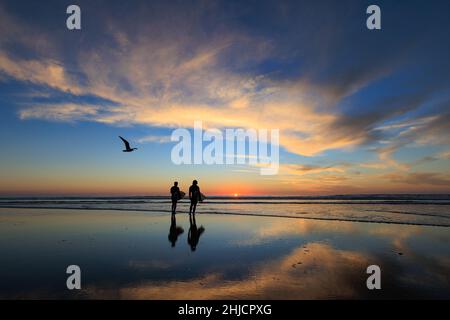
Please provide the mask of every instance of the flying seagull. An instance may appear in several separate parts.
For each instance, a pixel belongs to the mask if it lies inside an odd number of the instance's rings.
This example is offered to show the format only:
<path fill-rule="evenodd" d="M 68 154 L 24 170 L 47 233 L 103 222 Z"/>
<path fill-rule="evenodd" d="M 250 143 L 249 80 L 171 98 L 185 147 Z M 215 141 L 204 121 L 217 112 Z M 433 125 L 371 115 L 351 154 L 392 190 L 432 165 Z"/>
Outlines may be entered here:
<path fill-rule="evenodd" d="M 131 152 L 135 150 L 137 150 L 137 148 L 130 148 L 130 145 L 128 141 L 123 138 L 124 137 L 119 136 L 120 139 L 124 142 L 125 146 L 126 149 L 122 151 L 125 152 Z"/>

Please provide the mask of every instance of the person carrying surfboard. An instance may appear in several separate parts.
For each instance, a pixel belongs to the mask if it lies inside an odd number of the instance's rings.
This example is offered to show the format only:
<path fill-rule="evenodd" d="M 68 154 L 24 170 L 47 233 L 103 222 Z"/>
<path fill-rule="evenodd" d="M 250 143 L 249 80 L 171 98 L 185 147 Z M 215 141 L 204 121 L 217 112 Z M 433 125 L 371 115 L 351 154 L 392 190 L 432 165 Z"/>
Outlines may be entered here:
<path fill-rule="evenodd" d="M 191 203 L 189 213 L 190 215 L 191 213 L 195 214 L 196 206 L 199 200 L 201 200 L 201 195 L 197 180 L 193 180 L 193 182 L 189 189 L 189 197 L 191 201 Z"/>
<path fill-rule="evenodd" d="M 177 201 L 181 198 L 179 186 L 178 188 L 178 182 L 175 181 L 173 186 L 172 186 L 170 190 L 172 203 L 172 214 L 175 214 L 176 212 Z"/>

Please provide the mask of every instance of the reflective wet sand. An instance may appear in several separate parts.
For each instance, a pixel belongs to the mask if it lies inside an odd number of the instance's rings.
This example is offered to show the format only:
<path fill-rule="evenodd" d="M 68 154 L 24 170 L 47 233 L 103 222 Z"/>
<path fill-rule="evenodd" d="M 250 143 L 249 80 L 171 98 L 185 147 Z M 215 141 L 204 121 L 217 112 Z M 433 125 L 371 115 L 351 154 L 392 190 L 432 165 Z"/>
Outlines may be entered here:
<path fill-rule="evenodd" d="M 242 216 L 210 214 L 197 214 L 194 221 L 185 214 L 177 214 L 175 222 L 168 213 L 125 211 L 46 209 L 11 209 L 1 208 L 0 213 L 0 297 L 4 299 L 19 298 L 45 299 L 49 298 L 78 299 L 273 299 L 450 298 L 450 228 L 444 227 L 418 226 L 340 221 L 321 221 L 276 217 Z M 66 288 L 66 267 L 73 264 L 80 266 L 82 274 L 82 289 L 70 291 Z M 366 267 L 373 264 L 379 265 L 382 273 L 381 290 L 368 290 L 366 286 Z"/>

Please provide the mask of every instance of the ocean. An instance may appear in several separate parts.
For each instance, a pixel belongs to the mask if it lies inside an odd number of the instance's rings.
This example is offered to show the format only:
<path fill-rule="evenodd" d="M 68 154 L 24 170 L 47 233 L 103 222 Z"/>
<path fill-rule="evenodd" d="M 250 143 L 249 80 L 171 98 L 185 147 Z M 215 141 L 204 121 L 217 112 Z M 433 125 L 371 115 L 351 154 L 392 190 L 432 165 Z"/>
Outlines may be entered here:
<path fill-rule="evenodd" d="M 209 197 L 202 203 L 198 205 L 197 213 L 212 214 L 262 216 L 268 216 L 284 218 L 295 218 L 319 220 L 352 221 L 374 223 L 383 223 L 450 227 L 450 195 L 422 195 L 363 195 L 308 197 L 277 197 L 273 196 L 257 197 Z M 169 197 L 157 196 L 145 196 L 141 197 L 38 197 L 0 198 L 0 208 L 21 208 L 107 210 L 120 210 L 146 212 L 170 212 L 171 203 Z M 182 199 L 178 205 L 178 213 L 189 213 L 189 199 Z"/>

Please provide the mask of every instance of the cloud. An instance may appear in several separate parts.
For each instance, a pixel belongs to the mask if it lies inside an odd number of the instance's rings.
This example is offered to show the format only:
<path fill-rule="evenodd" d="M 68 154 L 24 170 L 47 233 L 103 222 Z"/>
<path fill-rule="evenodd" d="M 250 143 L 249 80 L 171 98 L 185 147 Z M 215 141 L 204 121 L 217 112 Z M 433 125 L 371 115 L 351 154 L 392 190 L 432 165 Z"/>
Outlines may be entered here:
<path fill-rule="evenodd" d="M 314 174 L 318 173 L 331 172 L 344 173 L 350 165 L 346 164 L 334 165 L 323 166 L 315 165 L 310 165 L 290 164 L 287 164 L 283 165 L 283 169 L 288 172 L 293 174 L 297 174 L 301 175 L 306 174 Z"/>
<path fill-rule="evenodd" d="M 24 81 L 40 85 L 44 85 L 66 92 L 78 94 L 84 92 L 74 84 L 68 77 L 63 66 L 56 61 L 50 60 L 32 60 L 12 58 L 3 52 L 0 51 L 0 71 L 9 76 L 21 81 Z"/>
<path fill-rule="evenodd" d="M 68 122 L 84 120 L 95 120 L 100 121 L 100 113 L 101 107 L 94 105 L 66 104 L 58 104 L 54 105 L 41 105 L 31 107 L 20 111 L 19 115 L 21 119 L 43 119 L 47 120 Z"/>
<path fill-rule="evenodd" d="M 441 151 L 443 152 L 439 153 L 437 157 L 441 159 L 450 159 L 450 150 L 444 150 L 446 151 Z"/>
<path fill-rule="evenodd" d="M 377 143 L 382 139 L 389 141 L 387 145 L 373 149 L 385 165 L 405 170 L 410 168 L 393 160 L 395 151 L 411 143 L 446 143 L 443 133 L 449 133 L 448 116 L 435 115 L 395 122 L 391 121 L 423 105 L 437 88 L 431 85 L 413 94 L 400 94 L 362 105 L 358 113 L 346 112 L 337 106 L 344 99 L 350 97 L 379 80 L 390 77 L 403 63 L 401 58 L 406 56 L 406 48 L 382 60 L 377 53 L 364 53 L 361 59 L 352 60 L 356 65 L 350 65 L 343 60 L 354 48 L 349 48 L 332 37 L 333 27 L 328 25 L 319 31 L 329 42 L 311 42 L 311 46 L 295 46 L 305 49 L 293 57 L 288 42 L 279 42 L 270 34 L 256 34 L 247 29 L 221 25 L 208 29 L 204 18 L 206 13 L 216 17 L 222 14 L 216 5 L 203 4 L 195 9 L 180 4 L 172 8 L 162 5 L 157 16 L 149 8 L 123 19 L 115 20 L 113 14 L 106 11 L 100 14 L 96 25 L 98 32 L 86 35 L 86 39 L 80 39 L 75 54 L 50 45 L 59 41 L 57 34 L 42 32 L 45 36 L 33 38 L 29 36 L 35 26 L 13 17 L 4 10 L 0 11 L 1 21 L 15 34 L 2 40 L 6 44 L 17 44 L 25 46 L 32 57 L 21 57 L 12 53 L 8 46 L 0 51 L 0 71 L 8 77 L 80 96 L 88 95 L 112 101 L 115 106 L 69 103 L 29 105 L 18 111 L 21 119 L 40 119 L 58 121 L 92 121 L 113 125 L 128 125 L 139 124 L 163 128 L 192 127 L 195 120 L 203 120 L 204 127 L 280 128 L 280 142 L 286 151 L 299 155 L 314 156 L 329 150 L 350 150 L 360 145 Z M 297 66 L 305 71 L 289 77 L 265 71 L 260 67 L 275 60 L 281 67 L 301 58 L 308 62 L 316 59 L 320 62 Z M 314 168 L 302 167 L 289 168 L 300 173 L 311 172 Z M 145 14 L 151 18 L 143 20 L 135 18 Z M 150 137 L 141 141 L 157 141 L 159 138 Z M 337 168 L 315 168 L 336 172 Z M 314 40 L 303 34 L 304 40 Z M 341 40 L 344 33 L 337 33 Z M 402 130 L 394 137 L 395 130 Z M 375 57 L 379 64 L 371 60 Z"/>
<path fill-rule="evenodd" d="M 380 163 L 362 164 L 364 166 L 375 168 L 376 166 L 381 167 L 393 167 L 405 171 L 409 170 L 412 166 L 435 160 L 435 158 L 430 156 L 425 156 L 411 164 L 400 163 L 393 159 L 393 154 L 402 147 L 413 145 L 425 145 L 430 144 L 435 145 L 444 144 L 449 144 L 444 137 L 450 133 L 450 127 L 447 120 L 450 120 L 449 115 L 444 113 L 439 115 L 427 116 L 412 120 L 408 120 L 396 122 L 380 127 L 375 130 L 391 132 L 389 140 L 385 141 L 383 146 L 374 149 L 377 153 L 381 162 Z"/>
<path fill-rule="evenodd" d="M 183 36 L 176 32 L 160 38 L 151 27 L 143 26 L 142 32 L 136 35 L 128 34 L 112 23 L 109 28 L 115 42 L 112 49 L 110 43 L 86 50 L 81 50 L 77 61 L 85 82 L 80 83 L 71 78 L 63 62 L 45 59 L 36 60 L 14 59 L 5 54 L 0 57 L 0 69 L 15 79 L 30 82 L 77 94 L 89 94 L 116 102 L 121 108 L 75 106 L 64 104 L 25 108 L 20 113 L 22 119 L 37 118 L 68 121 L 88 120 L 111 124 L 134 123 L 165 127 L 192 127 L 194 120 L 203 120 L 208 127 L 280 128 L 283 132 L 281 143 L 291 152 L 312 155 L 331 148 L 338 148 L 357 143 L 354 139 L 340 137 L 336 139 L 324 138 L 321 132 L 327 130 L 327 126 L 336 119 L 336 115 L 316 112 L 314 100 L 305 97 L 304 89 L 289 84 L 278 83 L 266 78 L 264 74 L 255 75 L 233 72 L 226 64 L 229 59 L 235 59 L 234 65 L 243 65 L 249 61 L 256 63 L 270 57 L 270 47 L 265 39 L 227 31 L 211 38 L 205 43 L 198 34 Z M 242 51 L 252 52 L 251 57 L 239 57 Z"/>
<path fill-rule="evenodd" d="M 140 143 L 170 143 L 171 141 L 171 136 L 163 136 L 149 135 L 138 139 L 137 141 Z"/>
<path fill-rule="evenodd" d="M 412 173 L 404 173 L 406 174 L 394 173 L 386 174 L 385 177 L 389 180 L 394 183 L 413 185 L 422 185 L 439 186 L 450 187 L 450 176 L 443 174 L 432 172 L 414 172 Z"/>
<path fill-rule="evenodd" d="M 430 156 L 425 156 L 415 161 L 410 165 L 412 166 L 416 166 L 421 165 L 427 163 L 433 162 L 439 160 L 439 158 L 438 157 Z"/>

